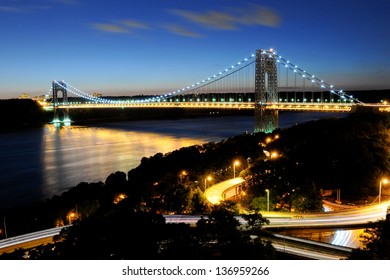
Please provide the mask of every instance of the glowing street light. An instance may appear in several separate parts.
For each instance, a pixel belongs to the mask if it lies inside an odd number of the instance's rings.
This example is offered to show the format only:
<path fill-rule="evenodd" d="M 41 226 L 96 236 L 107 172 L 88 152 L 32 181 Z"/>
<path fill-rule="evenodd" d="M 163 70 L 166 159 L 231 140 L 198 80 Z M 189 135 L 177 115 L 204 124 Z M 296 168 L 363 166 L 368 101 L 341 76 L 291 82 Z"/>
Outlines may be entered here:
<path fill-rule="evenodd" d="M 74 220 L 76 216 L 77 215 L 73 212 L 71 212 L 68 216 L 68 218 L 69 226 L 72 222 L 72 220 Z"/>
<path fill-rule="evenodd" d="M 180 182 L 181 184 L 183 179 L 183 178 L 189 174 L 184 170 L 179 174 Z"/>
<path fill-rule="evenodd" d="M 209 177 L 205 178 L 204 182 L 205 190 L 206 192 L 207 186 L 207 180 L 210 181 L 212 180 L 212 177 L 211 176 L 207 176 Z"/>
<path fill-rule="evenodd" d="M 379 187 L 379 196 L 378 203 L 382 202 L 381 201 L 382 187 L 382 183 L 387 184 L 388 182 L 389 181 L 385 178 L 386 179 L 382 179 L 380 182 Z"/>
<path fill-rule="evenodd" d="M 269 189 L 264 190 L 266 191 L 267 195 L 267 212 L 269 212 L 269 191 L 270 193 Z"/>
<path fill-rule="evenodd" d="M 233 164 L 234 178 L 236 177 L 235 174 L 235 167 L 239 165 L 240 163 L 237 159 L 236 162 L 235 160 Z"/>
<path fill-rule="evenodd" d="M 273 151 L 270 155 L 271 159 L 274 159 L 279 157 L 279 154 L 278 153 L 274 151 L 274 153 Z"/>

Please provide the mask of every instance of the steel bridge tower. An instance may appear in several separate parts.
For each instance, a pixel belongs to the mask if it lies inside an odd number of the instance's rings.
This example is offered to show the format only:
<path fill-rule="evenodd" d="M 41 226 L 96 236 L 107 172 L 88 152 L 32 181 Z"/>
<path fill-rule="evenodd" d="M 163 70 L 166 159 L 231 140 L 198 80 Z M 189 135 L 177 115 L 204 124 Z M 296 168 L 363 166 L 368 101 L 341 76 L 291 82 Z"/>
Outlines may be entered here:
<path fill-rule="evenodd" d="M 61 81 L 53 81 L 52 84 L 52 98 L 54 115 L 53 122 L 54 124 L 65 123 L 65 124 L 70 123 L 69 113 L 69 109 L 63 109 L 59 108 L 58 95 L 60 91 L 62 94 L 62 103 L 67 105 L 68 101 L 67 90 L 67 86 L 65 82 Z"/>
<path fill-rule="evenodd" d="M 255 81 L 255 127 L 254 132 L 262 132 L 269 133 L 278 128 L 278 110 L 266 110 L 266 103 L 278 103 L 277 76 L 277 60 L 272 50 L 266 50 L 258 49 L 256 52 Z"/>

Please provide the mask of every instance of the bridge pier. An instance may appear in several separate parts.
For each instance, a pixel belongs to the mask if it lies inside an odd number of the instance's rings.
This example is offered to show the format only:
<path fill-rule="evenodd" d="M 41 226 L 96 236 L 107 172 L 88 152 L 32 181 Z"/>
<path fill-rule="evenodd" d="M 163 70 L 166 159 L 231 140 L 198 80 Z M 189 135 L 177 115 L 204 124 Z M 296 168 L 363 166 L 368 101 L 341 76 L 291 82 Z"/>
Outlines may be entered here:
<path fill-rule="evenodd" d="M 278 128 L 278 111 L 274 109 L 266 109 L 266 103 L 278 103 L 277 76 L 277 60 L 272 50 L 266 50 L 258 49 L 256 52 L 255 86 L 255 127 L 254 132 L 262 132 L 269 133 Z"/>
<path fill-rule="evenodd" d="M 69 110 L 68 108 L 61 108 L 59 107 L 58 96 L 59 93 L 62 93 L 62 101 L 63 105 L 68 103 L 67 88 L 66 83 L 62 81 L 53 81 L 52 83 L 53 115 L 53 121 L 52 121 L 54 125 L 59 126 L 62 124 L 66 125 L 70 125 Z"/>

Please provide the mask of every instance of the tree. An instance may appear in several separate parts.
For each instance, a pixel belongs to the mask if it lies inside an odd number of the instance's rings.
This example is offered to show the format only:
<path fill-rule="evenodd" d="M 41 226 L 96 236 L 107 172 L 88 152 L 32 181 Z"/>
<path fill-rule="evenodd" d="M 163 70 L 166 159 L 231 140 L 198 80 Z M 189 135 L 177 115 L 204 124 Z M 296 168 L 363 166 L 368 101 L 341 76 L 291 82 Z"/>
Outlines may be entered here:
<path fill-rule="evenodd" d="M 355 249 L 351 254 L 350 259 L 354 259 L 389 260 L 390 258 L 390 218 L 385 220 L 381 220 L 375 223 L 370 223 L 371 226 L 365 229 L 364 233 L 362 234 L 363 242 L 363 249 Z"/>

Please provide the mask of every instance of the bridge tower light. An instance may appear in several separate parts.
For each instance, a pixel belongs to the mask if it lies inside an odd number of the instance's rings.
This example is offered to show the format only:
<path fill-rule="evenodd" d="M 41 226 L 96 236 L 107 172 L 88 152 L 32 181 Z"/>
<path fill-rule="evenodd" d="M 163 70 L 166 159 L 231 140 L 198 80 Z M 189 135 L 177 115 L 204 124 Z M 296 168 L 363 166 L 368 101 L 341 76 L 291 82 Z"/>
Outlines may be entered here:
<path fill-rule="evenodd" d="M 53 110 L 53 122 L 56 126 L 60 126 L 61 123 L 65 123 L 63 124 L 68 125 L 70 124 L 69 112 L 69 108 L 60 108 L 60 105 L 58 101 L 58 96 L 61 92 L 62 94 L 62 105 L 68 105 L 68 97 L 67 92 L 68 94 L 67 86 L 66 82 L 62 80 L 62 81 L 53 80 L 52 84 L 52 88 Z"/>
<path fill-rule="evenodd" d="M 277 58 L 269 51 L 259 49 L 256 51 L 255 82 L 255 132 L 264 132 L 268 133 L 271 132 L 278 127 L 278 110 L 266 109 L 266 103 L 278 103 L 277 80 Z"/>

